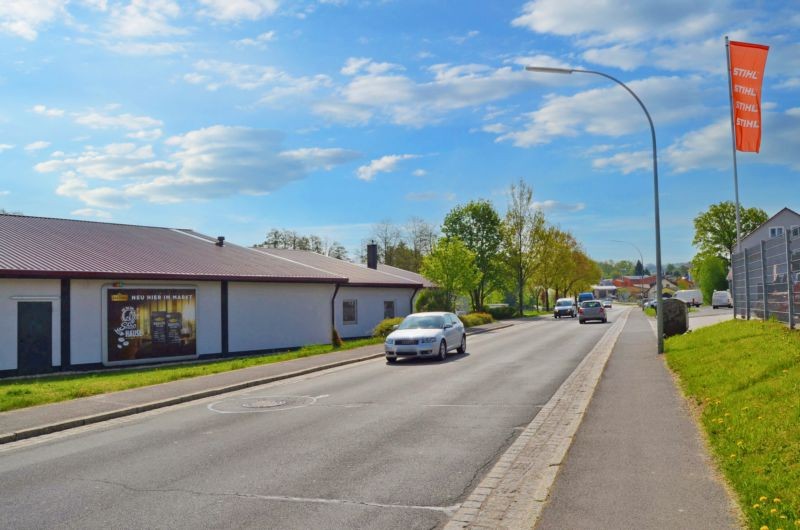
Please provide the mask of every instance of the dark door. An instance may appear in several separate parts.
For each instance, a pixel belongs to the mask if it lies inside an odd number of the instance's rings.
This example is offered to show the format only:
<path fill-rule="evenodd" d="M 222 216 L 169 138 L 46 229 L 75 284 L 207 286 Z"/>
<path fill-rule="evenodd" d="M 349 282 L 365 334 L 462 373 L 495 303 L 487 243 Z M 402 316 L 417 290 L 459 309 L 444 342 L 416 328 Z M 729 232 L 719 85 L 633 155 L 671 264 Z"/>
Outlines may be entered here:
<path fill-rule="evenodd" d="M 22 374 L 32 374 L 50 371 L 52 367 L 52 302 L 18 302 L 18 312 L 17 316 L 18 330 L 18 371 Z"/>

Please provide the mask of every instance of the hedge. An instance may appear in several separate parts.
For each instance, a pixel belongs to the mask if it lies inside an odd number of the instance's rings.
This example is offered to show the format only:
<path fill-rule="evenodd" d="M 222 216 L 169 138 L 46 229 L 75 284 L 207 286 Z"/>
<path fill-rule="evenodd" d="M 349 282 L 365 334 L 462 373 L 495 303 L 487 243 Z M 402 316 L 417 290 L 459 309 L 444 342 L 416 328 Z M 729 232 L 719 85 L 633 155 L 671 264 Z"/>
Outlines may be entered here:
<path fill-rule="evenodd" d="M 471 327 L 489 323 L 493 322 L 494 320 L 491 314 L 483 312 L 473 312 L 475 313 L 470 313 L 459 316 L 465 327 Z"/>
<path fill-rule="evenodd" d="M 393 331 L 395 326 L 399 325 L 403 321 L 403 317 L 396 317 L 382 320 L 373 330 L 372 335 L 374 337 L 386 337 Z"/>

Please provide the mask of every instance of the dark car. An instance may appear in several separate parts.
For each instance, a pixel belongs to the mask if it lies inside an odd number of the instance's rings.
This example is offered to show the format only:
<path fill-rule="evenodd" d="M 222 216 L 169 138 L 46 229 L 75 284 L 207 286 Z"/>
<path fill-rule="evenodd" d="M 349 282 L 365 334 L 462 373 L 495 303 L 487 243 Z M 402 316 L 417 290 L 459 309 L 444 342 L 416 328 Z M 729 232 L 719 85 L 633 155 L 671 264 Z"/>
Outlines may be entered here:
<path fill-rule="evenodd" d="M 560 318 L 566 316 L 573 318 L 577 315 L 577 310 L 573 299 L 569 298 L 562 298 L 557 300 L 554 309 L 554 318 Z"/>
<path fill-rule="evenodd" d="M 582 324 L 590 320 L 598 320 L 604 323 L 607 322 L 607 317 L 601 301 L 597 300 L 589 300 L 581 303 L 579 309 L 579 322 Z"/>

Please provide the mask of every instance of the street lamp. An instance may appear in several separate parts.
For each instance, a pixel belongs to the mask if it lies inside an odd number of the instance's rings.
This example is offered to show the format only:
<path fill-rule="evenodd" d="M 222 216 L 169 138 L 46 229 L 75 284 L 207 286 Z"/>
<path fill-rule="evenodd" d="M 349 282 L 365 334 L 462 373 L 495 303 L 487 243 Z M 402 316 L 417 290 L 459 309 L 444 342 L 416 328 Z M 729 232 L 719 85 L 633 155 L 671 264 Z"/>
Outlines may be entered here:
<path fill-rule="evenodd" d="M 656 139 L 655 129 L 649 112 L 638 96 L 624 83 L 614 77 L 603 72 L 579 69 L 528 66 L 524 69 L 532 72 L 565 74 L 582 73 L 598 75 L 606 78 L 620 85 L 638 102 L 645 114 L 650 125 L 652 142 L 653 177 L 654 189 L 654 195 L 656 259 L 656 274 L 657 288 L 656 292 L 657 304 L 657 332 L 658 354 L 663 353 L 664 349 L 663 334 L 663 312 L 660 307 L 662 299 L 661 249 L 660 236 L 660 223 Z"/>
<path fill-rule="evenodd" d="M 610 240 L 613 242 L 622 243 L 630 245 L 638 251 L 640 258 L 640 262 L 642 265 L 642 278 L 639 279 L 643 280 L 644 263 L 643 256 L 639 247 L 632 243 L 627 241 L 617 240 Z M 643 282 L 642 284 L 640 280 L 640 298 L 644 301 L 644 295 Z"/>

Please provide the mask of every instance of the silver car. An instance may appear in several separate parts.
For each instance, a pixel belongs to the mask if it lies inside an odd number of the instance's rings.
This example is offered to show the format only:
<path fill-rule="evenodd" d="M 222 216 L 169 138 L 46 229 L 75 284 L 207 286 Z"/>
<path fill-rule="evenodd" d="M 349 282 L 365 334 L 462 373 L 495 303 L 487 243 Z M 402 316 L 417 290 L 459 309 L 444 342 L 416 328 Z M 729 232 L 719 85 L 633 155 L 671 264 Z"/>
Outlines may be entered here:
<path fill-rule="evenodd" d="M 579 309 L 579 323 L 582 324 L 590 320 L 598 320 L 604 323 L 607 323 L 607 315 L 600 300 L 589 300 L 581 303 Z"/>
<path fill-rule="evenodd" d="M 408 315 L 394 331 L 388 335 L 385 341 L 385 355 L 388 363 L 394 363 L 399 357 L 436 358 L 442 362 L 446 359 L 448 351 L 455 349 L 459 353 L 464 353 L 466 349 L 466 336 L 463 324 L 455 314 L 446 312 L 427 312 Z"/>

